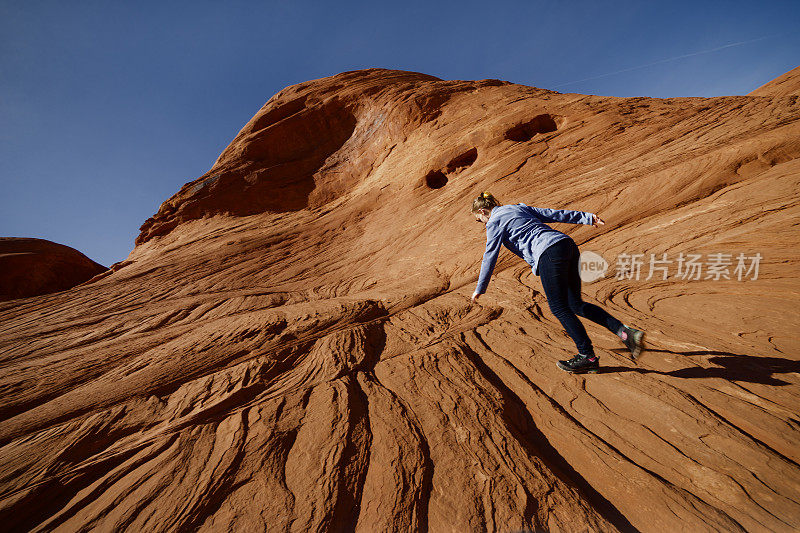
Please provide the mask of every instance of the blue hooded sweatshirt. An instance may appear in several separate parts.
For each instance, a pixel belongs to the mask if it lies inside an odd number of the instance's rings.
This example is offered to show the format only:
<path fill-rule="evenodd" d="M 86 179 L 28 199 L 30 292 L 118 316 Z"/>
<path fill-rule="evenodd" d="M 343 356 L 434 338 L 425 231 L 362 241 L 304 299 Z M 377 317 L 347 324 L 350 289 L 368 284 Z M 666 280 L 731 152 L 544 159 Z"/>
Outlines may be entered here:
<path fill-rule="evenodd" d="M 503 205 L 493 208 L 486 226 L 487 242 L 476 290 L 476 294 L 484 294 L 497 260 L 501 244 L 531 265 L 532 272 L 538 276 L 538 261 L 543 252 L 551 245 L 561 240 L 571 238 L 567 235 L 551 228 L 544 222 L 560 222 L 592 225 L 594 214 L 587 212 L 532 207 L 521 203 L 514 205 Z"/>

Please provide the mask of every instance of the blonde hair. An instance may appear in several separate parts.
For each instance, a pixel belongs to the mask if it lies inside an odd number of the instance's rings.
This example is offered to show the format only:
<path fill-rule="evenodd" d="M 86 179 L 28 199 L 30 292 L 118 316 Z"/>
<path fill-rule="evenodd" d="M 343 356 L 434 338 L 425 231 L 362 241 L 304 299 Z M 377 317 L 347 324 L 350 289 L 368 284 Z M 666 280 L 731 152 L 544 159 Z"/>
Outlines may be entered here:
<path fill-rule="evenodd" d="M 473 201 L 471 212 L 474 214 L 481 209 L 487 209 L 491 211 L 491 209 L 500 205 L 501 205 L 497 200 L 490 192 L 484 192 Z"/>

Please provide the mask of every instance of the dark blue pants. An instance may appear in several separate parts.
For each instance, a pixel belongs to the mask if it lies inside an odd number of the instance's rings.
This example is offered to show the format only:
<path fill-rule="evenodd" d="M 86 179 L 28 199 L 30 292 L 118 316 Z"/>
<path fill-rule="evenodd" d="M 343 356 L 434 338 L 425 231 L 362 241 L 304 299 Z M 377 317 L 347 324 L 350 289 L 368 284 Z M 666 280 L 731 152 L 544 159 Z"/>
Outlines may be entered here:
<path fill-rule="evenodd" d="M 538 263 L 538 270 L 550 310 L 556 316 L 575 343 L 579 353 L 590 356 L 594 355 L 593 346 L 582 323 L 577 317 L 583 317 L 605 327 L 616 334 L 623 324 L 600 307 L 583 301 L 581 295 L 581 281 L 579 275 L 579 259 L 580 253 L 578 247 L 572 239 L 568 238 L 556 242 L 543 252 Z"/>

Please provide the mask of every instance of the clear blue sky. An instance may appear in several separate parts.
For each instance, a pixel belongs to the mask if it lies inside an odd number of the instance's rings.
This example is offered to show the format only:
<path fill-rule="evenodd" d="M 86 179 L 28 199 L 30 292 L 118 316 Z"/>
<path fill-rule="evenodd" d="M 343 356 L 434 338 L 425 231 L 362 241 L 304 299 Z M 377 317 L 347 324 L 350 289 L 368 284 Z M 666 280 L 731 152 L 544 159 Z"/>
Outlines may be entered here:
<path fill-rule="evenodd" d="M 276 92 L 288 85 L 349 70 L 377 67 L 417 71 L 448 79 L 498 79 L 566 92 L 619 96 L 711 96 L 744 94 L 800 64 L 800 1 L 535 1 L 456 1 L 352 2 L 128 1 L 0 1 L 0 236 L 39 237 L 71 246 L 107 266 L 128 256 L 140 225 L 184 183 L 204 173 L 249 118 Z"/>

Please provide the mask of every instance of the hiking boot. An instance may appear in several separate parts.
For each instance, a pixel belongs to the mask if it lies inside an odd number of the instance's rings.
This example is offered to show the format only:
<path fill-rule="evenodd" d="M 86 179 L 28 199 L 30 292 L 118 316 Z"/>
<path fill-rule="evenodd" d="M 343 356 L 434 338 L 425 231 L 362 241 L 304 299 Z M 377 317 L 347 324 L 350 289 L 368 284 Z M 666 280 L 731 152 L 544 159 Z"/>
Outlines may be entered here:
<path fill-rule="evenodd" d="M 588 356 L 579 353 L 569 360 L 561 360 L 557 362 L 557 366 L 561 369 L 571 373 L 582 373 L 586 372 L 593 373 L 597 373 L 599 366 L 599 357 L 595 356 Z"/>
<path fill-rule="evenodd" d="M 640 330 L 624 325 L 619 330 L 617 334 L 623 341 L 630 351 L 634 360 L 640 355 L 644 348 L 643 338 L 644 340 L 644 332 Z"/>

